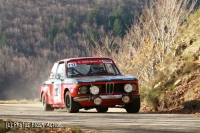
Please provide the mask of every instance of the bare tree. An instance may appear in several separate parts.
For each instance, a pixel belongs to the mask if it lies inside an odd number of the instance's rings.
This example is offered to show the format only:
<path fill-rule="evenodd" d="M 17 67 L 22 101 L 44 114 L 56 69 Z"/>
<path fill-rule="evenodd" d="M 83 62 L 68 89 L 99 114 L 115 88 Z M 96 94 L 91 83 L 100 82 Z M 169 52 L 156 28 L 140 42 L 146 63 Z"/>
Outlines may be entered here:
<path fill-rule="evenodd" d="M 106 36 L 104 39 L 101 39 L 101 43 L 104 45 L 100 45 L 96 43 L 96 47 L 94 48 L 93 53 L 101 55 L 105 55 L 111 57 L 115 59 L 120 69 L 124 74 L 128 74 L 135 75 L 139 78 L 142 84 L 155 74 L 156 70 L 156 64 L 162 62 L 165 58 L 168 53 L 171 52 L 170 49 L 174 44 L 175 40 L 176 40 L 180 33 L 179 27 L 182 25 L 188 16 L 193 10 L 196 2 L 196 0 L 149 0 L 145 5 L 142 12 L 141 16 L 134 20 L 134 23 L 127 33 L 123 40 L 121 44 L 115 38 L 112 42 L 119 44 L 119 49 L 113 48 L 114 47 L 109 48 L 106 42 L 107 38 L 114 39 L 111 37 Z"/>
<path fill-rule="evenodd" d="M 166 55 L 170 52 L 170 48 L 174 45 L 176 40 L 180 33 L 179 27 L 184 24 L 184 22 L 189 15 L 193 11 L 196 1 L 196 0 L 191 1 L 189 0 L 150 0 L 149 3 L 146 3 L 144 9 L 143 7 L 142 15 L 136 19 L 134 23 L 125 37 L 123 45 L 129 44 L 129 49 L 135 49 L 131 52 L 127 52 L 123 55 L 131 54 L 128 60 L 137 63 L 133 65 L 128 65 L 134 67 L 133 71 L 142 81 L 146 81 L 155 74 L 156 70 L 156 64 L 161 63 L 165 59 Z"/>
<path fill-rule="evenodd" d="M 135 47 L 137 51 L 136 53 L 140 55 L 142 54 L 145 58 L 146 59 L 141 62 L 140 68 L 142 65 L 142 70 L 141 70 L 139 75 L 143 75 L 143 80 L 145 81 L 147 80 L 155 74 L 156 66 L 156 64 L 158 64 L 162 62 L 165 58 L 168 53 L 172 51 L 169 49 L 171 49 L 175 43 L 175 41 L 179 35 L 180 33 L 180 26 L 183 25 L 186 19 L 193 10 L 196 3 L 196 0 L 190 1 L 192 0 L 150 0 L 148 4 L 147 2 L 145 6 L 143 9 L 142 15 L 140 16 L 138 20 L 131 28 L 129 32 L 129 36 L 127 36 L 127 39 L 130 44 L 134 44 L 133 47 Z M 146 53 L 149 52 L 148 54 Z"/>
<path fill-rule="evenodd" d="M 149 5 L 147 2 L 143 12 L 143 13 L 139 20 L 139 24 L 143 31 L 140 34 L 142 35 L 146 33 L 154 44 L 155 48 L 159 61 L 160 62 L 162 62 L 166 55 L 169 51 L 171 46 L 173 46 L 174 42 L 178 36 L 180 32 L 178 28 L 185 21 L 188 16 L 193 10 L 197 0 L 150 0 Z"/>

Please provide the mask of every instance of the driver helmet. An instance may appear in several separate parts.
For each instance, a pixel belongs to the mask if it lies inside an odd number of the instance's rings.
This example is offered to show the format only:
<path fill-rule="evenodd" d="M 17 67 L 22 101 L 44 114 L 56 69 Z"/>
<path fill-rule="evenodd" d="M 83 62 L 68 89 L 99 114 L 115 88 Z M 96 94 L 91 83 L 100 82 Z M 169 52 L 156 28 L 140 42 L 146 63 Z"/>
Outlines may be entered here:
<path fill-rule="evenodd" d="M 103 69 L 103 65 L 101 64 L 93 64 L 91 67 L 93 73 L 97 73 L 99 71 Z"/>

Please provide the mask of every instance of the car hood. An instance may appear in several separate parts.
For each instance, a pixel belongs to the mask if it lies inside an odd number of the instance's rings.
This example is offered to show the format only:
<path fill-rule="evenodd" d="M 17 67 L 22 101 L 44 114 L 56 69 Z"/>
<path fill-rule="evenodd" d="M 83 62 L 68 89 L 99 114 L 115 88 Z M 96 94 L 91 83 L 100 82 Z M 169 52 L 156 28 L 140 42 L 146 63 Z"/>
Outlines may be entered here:
<path fill-rule="evenodd" d="M 137 78 L 133 76 L 91 76 L 87 77 L 80 77 L 68 78 L 63 81 L 68 81 L 69 83 L 69 81 L 78 83 L 85 82 L 105 82 L 103 81 L 107 82 L 114 81 L 129 80 L 137 80 Z"/>

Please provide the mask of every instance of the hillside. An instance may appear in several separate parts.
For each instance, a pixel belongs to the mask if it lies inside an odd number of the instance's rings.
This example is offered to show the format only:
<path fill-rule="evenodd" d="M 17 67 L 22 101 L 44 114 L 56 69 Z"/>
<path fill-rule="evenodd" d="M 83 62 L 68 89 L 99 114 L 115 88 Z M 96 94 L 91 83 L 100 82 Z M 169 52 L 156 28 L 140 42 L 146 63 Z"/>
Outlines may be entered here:
<path fill-rule="evenodd" d="M 39 93 L 39 86 L 47 77 L 52 66 L 53 62 L 63 58 L 83 56 L 88 56 L 87 49 L 92 45 L 94 45 L 94 39 L 97 40 L 109 33 L 115 36 L 124 36 L 125 32 L 132 23 L 133 16 L 140 10 L 141 3 L 136 0 L 125 0 L 127 1 L 119 0 L 67 0 L 56 0 L 48 1 L 50 0 L 36 1 L 29 0 L 15 1 L 1 0 L 0 5 L 0 74 L 0 99 L 30 99 L 38 97 Z"/>
<path fill-rule="evenodd" d="M 143 102 L 143 106 L 142 110 L 147 111 L 158 111 L 181 110 L 187 110 L 190 112 L 194 110 L 200 110 L 200 31 L 200 9 L 199 9 L 187 19 L 188 23 L 186 27 L 181 28 L 182 32 L 176 41 L 171 54 L 169 54 L 162 64 L 160 64 L 159 70 L 155 77 L 150 80 L 148 86 L 150 86 L 150 90 L 144 87 L 142 91 L 145 102 Z"/>

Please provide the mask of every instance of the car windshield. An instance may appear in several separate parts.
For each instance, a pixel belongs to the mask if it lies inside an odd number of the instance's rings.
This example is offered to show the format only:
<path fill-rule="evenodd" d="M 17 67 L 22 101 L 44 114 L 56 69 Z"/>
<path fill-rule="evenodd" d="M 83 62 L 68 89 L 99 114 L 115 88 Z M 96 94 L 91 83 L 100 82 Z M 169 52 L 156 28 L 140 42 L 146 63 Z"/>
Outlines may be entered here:
<path fill-rule="evenodd" d="M 85 76 L 103 75 L 118 75 L 120 74 L 118 70 L 111 60 L 83 60 L 85 61 L 68 62 L 67 65 L 67 75 L 68 77 Z"/>

